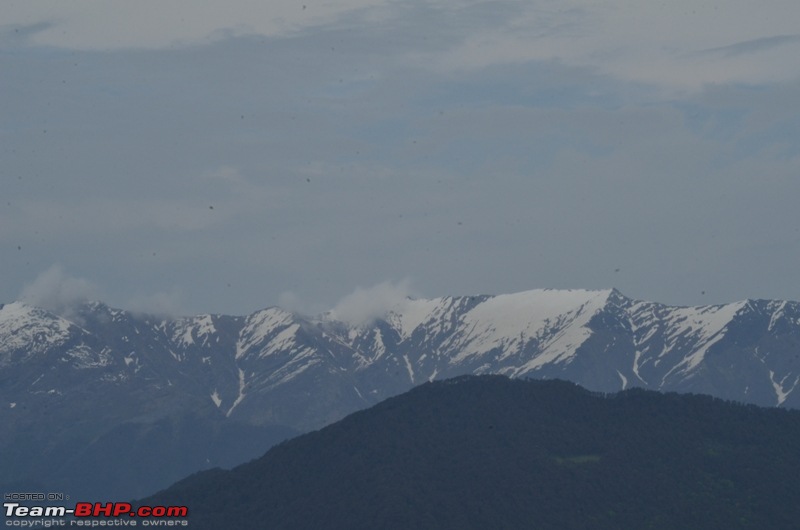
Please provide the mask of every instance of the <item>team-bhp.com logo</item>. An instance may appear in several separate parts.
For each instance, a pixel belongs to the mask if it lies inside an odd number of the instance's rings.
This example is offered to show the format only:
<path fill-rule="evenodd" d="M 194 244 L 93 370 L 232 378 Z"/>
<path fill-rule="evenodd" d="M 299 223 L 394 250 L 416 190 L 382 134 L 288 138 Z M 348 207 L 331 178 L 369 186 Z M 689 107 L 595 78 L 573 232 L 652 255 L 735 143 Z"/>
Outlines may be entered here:
<path fill-rule="evenodd" d="M 63 506 L 28 506 L 15 502 L 4 502 L 4 510 L 6 518 L 6 526 L 14 526 L 24 528 L 63 526 L 139 526 L 188 526 L 188 508 L 184 506 L 142 506 L 134 507 L 130 503 L 122 502 L 93 503 L 83 502 L 76 503 L 74 508 L 67 508 Z"/>

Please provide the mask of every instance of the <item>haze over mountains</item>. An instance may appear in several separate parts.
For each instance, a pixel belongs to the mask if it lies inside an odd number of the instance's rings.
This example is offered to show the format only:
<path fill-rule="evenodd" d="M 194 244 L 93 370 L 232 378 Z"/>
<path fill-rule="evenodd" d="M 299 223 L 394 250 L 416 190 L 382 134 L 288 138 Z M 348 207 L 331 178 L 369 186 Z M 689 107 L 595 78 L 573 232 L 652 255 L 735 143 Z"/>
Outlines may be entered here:
<path fill-rule="evenodd" d="M 703 394 L 759 405 L 800 409 L 800 306 L 797 302 L 756 300 L 701 307 L 675 307 L 629 299 L 616 290 L 537 290 L 497 296 L 468 296 L 402 301 L 380 318 L 357 323 L 341 321 L 334 312 L 312 318 L 274 307 L 245 316 L 205 315 L 167 320 L 89 302 L 61 316 L 17 302 L 0 307 L 0 471 L 9 483 L 28 480 L 94 495 L 142 496 L 203 467 L 231 466 L 256 456 L 281 439 L 328 424 L 424 382 L 468 374 L 502 374 L 514 377 L 567 379 L 595 391 L 611 392 L 632 387 Z M 132 469 L 119 461 L 120 450 L 146 453 L 149 464 Z M 37 454 L 35 468 L 23 462 Z"/>

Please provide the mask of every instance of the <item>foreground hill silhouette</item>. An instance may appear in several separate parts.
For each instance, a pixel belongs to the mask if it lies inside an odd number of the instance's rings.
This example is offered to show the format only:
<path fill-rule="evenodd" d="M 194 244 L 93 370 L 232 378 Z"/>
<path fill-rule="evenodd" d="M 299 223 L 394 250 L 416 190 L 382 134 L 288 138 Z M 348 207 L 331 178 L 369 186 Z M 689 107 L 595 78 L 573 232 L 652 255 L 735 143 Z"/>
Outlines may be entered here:
<path fill-rule="evenodd" d="M 795 529 L 800 527 L 800 450 L 800 412 L 735 404 L 706 396 L 663 394 L 635 389 L 611 395 L 588 392 L 575 384 L 559 381 L 510 380 L 500 376 L 482 376 L 425 384 L 327 427 L 280 444 L 260 458 L 229 471 L 215 470 L 198 473 L 141 502 L 145 504 L 188 505 L 192 528 L 304 529 L 329 528 L 352 529 L 396 528 L 479 529 L 499 528 L 576 529 Z"/>

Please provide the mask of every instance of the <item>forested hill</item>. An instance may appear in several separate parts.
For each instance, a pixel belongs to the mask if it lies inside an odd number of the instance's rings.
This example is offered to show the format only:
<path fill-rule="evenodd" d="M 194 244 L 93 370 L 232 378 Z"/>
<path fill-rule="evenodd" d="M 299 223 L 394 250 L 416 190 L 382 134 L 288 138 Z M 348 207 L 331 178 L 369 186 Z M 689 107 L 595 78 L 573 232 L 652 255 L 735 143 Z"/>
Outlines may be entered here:
<path fill-rule="evenodd" d="M 705 396 L 669 394 L 633 389 L 609 395 L 590 392 L 570 382 L 514 380 L 499 376 L 481 376 L 428 383 L 322 429 L 277 445 L 261 458 L 230 471 L 213 470 L 194 475 L 142 503 L 189 506 L 191 526 L 196 530 L 225 528 L 304 529 L 332 528 L 543 529 L 795 529 L 800 527 L 800 450 L 800 412 L 736 404 Z"/>

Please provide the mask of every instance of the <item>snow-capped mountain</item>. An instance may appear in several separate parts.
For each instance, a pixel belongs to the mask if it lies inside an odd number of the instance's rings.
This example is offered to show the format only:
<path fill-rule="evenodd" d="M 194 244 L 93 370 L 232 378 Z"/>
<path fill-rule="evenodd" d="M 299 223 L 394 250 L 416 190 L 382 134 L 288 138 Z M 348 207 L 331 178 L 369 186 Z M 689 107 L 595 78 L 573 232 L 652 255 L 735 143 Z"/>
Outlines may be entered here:
<path fill-rule="evenodd" d="M 170 431 L 174 443 L 187 414 L 224 439 L 226 429 L 286 426 L 299 432 L 317 428 L 426 381 L 468 374 L 498 373 L 513 377 L 562 378 L 596 391 L 614 391 L 635 386 L 666 391 L 693 392 L 767 406 L 800 407 L 800 303 L 758 300 L 697 307 L 674 307 L 629 299 L 615 290 L 534 290 L 515 294 L 407 300 L 389 309 L 383 317 L 357 325 L 339 320 L 334 311 L 312 319 L 273 306 L 245 317 L 213 315 L 165 319 L 113 309 L 100 303 L 84 304 L 63 317 L 19 302 L 0 306 L 0 420 L 0 466 L 11 470 L 25 451 L 62 458 L 65 451 L 112 451 L 111 440 L 145 437 L 157 424 Z M 199 448 L 196 456 L 211 465 L 229 464 L 218 445 Z M 52 465 L 43 463 L 36 477 L 52 476 Z M 20 473 L 0 470 L 0 475 L 15 477 Z M 256 455 L 239 453 L 242 460 Z"/>

